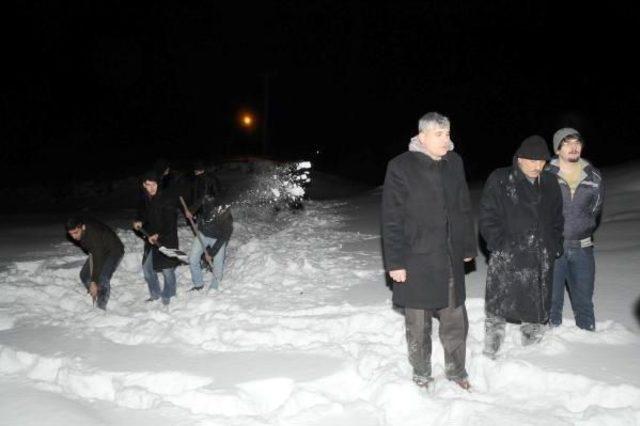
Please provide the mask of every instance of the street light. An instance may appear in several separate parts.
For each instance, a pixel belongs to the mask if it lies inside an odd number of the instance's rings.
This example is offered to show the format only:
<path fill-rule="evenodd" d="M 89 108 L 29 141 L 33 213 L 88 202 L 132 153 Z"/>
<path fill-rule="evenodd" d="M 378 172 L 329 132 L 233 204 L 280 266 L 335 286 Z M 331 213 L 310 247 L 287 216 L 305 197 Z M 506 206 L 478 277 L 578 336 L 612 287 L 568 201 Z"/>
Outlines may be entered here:
<path fill-rule="evenodd" d="M 256 119 L 253 113 L 252 113 L 248 111 L 241 111 L 238 116 L 239 122 L 240 127 L 244 128 L 245 130 L 250 131 L 254 130 L 255 125 L 256 123 Z"/>
<path fill-rule="evenodd" d="M 243 127 L 252 127 L 254 120 L 253 116 L 247 113 L 246 113 L 244 114 L 243 114 L 241 119 Z"/>

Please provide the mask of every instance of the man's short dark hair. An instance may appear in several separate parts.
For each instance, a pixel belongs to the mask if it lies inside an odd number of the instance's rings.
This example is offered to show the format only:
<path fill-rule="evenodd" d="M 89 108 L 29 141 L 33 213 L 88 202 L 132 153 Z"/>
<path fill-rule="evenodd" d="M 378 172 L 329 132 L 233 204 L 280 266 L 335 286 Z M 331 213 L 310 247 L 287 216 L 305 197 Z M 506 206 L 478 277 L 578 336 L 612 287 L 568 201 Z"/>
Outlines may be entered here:
<path fill-rule="evenodd" d="M 76 228 L 83 225 L 84 224 L 84 220 L 80 217 L 79 216 L 76 216 L 68 218 L 65 224 L 65 229 L 68 231 Z"/>
<path fill-rule="evenodd" d="M 141 175 L 141 183 L 143 183 L 147 181 L 152 181 L 157 183 L 159 182 L 158 173 L 154 170 L 149 170 L 147 171 Z"/>

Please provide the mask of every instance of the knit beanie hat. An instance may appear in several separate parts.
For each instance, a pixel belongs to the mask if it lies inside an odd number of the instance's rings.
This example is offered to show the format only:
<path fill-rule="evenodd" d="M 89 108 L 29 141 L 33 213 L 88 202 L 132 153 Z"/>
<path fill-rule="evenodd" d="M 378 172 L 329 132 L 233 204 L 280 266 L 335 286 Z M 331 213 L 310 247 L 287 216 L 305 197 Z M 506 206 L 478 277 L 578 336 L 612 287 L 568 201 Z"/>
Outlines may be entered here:
<path fill-rule="evenodd" d="M 563 140 L 569 136 L 574 136 L 582 142 L 582 139 L 580 134 L 576 129 L 567 127 L 566 128 L 562 128 L 555 132 L 553 136 L 553 146 L 554 152 L 558 151 Z"/>
<path fill-rule="evenodd" d="M 533 135 L 528 137 L 522 142 L 515 155 L 519 158 L 534 160 L 543 160 L 548 161 L 551 157 L 546 141 L 540 135 Z"/>

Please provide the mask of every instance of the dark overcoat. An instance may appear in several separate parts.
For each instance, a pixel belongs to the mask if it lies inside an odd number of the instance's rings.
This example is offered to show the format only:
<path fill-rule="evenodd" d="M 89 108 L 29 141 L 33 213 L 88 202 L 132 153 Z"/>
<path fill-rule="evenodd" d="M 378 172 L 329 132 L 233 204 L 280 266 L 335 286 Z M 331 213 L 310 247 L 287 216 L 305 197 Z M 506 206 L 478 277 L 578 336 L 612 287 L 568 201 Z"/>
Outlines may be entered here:
<path fill-rule="evenodd" d="M 177 229 L 177 214 L 178 202 L 177 194 L 173 191 L 167 190 L 163 191 L 159 188 L 157 193 L 154 197 L 150 197 L 145 194 L 143 204 L 138 213 L 138 220 L 142 221 L 145 231 L 150 235 L 159 234 L 158 245 L 150 245 L 145 242 L 145 250 L 143 258 L 143 263 L 150 252 L 153 257 L 153 267 L 155 271 L 160 271 L 163 269 L 174 268 L 180 264 L 179 260 L 165 255 L 158 250 L 158 246 L 162 246 L 169 248 L 179 248 Z"/>
<path fill-rule="evenodd" d="M 487 273 L 485 308 L 487 315 L 496 315 L 509 320 L 536 323 L 547 323 L 550 309 L 554 259 L 561 253 L 563 228 L 562 197 L 556 176 L 544 171 L 533 184 L 524 176 L 515 159 L 513 166 L 495 170 L 486 181 L 481 200 L 479 223 L 480 231 L 491 253 Z"/>
<path fill-rule="evenodd" d="M 407 270 L 407 282 L 393 284 L 393 302 L 397 305 L 417 309 L 439 309 L 449 306 L 449 279 L 452 275 L 455 289 L 455 306 L 463 305 L 466 295 L 464 281 L 464 258 L 475 257 L 477 250 L 468 187 L 466 182 L 462 160 L 455 152 L 449 152 L 437 162 L 422 152 L 408 151 L 392 159 L 388 164 L 383 190 L 382 213 L 382 227 L 385 269 L 389 271 L 403 269 Z"/>

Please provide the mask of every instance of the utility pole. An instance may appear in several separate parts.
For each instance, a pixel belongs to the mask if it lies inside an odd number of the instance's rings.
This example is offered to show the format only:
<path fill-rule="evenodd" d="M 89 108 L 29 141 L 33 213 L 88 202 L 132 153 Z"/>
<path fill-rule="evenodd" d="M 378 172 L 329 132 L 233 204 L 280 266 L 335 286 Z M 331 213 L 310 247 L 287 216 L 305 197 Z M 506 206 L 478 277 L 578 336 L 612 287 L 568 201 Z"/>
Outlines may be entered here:
<path fill-rule="evenodd" d="M 269 73 L 268 71 L 263 74 L 263 120 L 262 139 L 261 143 L 262 147 L 262 154 L 265 155 L 269 152 L 268 147 L 269 115 Z"/>

